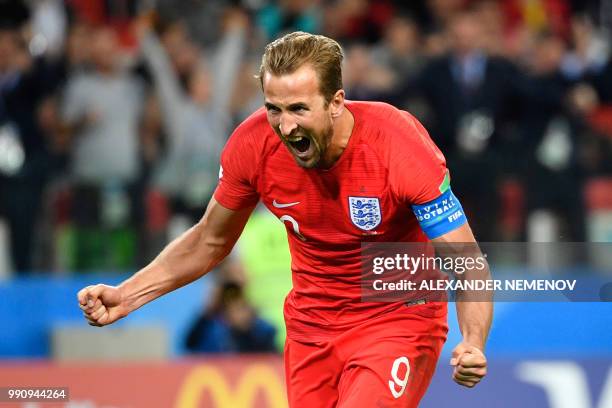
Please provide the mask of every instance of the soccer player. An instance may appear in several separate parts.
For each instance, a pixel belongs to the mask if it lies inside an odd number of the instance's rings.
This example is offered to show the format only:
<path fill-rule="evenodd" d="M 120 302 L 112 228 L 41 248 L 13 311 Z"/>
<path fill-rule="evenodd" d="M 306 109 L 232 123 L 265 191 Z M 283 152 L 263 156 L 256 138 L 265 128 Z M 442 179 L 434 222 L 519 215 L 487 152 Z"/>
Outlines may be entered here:
<path fill-rule="evenodd" d="M 286 300 L 284 309 L 288 337 L 285 348 L 286 382 L 290 407 L 417 407 L 431 379 L 447 332 L 446 303 L 423 300 L 416 302 L 362 302 L 360 283 L 361 242 L 475 242 L 459 203 L 451 190 L 444 158 L 419 122 L 412 115 L 386 104 L 345 100 L 341 75 L 342 49 L 333 39 L 295 31 L 267 45 L 259 73 L 265 106 L 244 121 L 233 133 L 222 154 L 219 184 L 202 220 L 167 246 L 150 264 L 116 287 L 99 284 L 83 288 L 77 298 L 90 325 L 101 326 L 110 324 L 160 296 L 196 280 L 212 269 L 231 251 L 255 205 L 260 201 L 286 225 L 292 258 L 293 288 Z M 457 302 L 457 313 L 463 340 L 453 351 L 454 381 L 471 388 L 486 375 L 487 362 L 483 351 L 493 315 L 491 302 Z M 442 200 L 453 201 L 457 205 L 437 218 L 419 221 L 415 213 Z M 368 211 L 358 211 L 367 205 Z"/>

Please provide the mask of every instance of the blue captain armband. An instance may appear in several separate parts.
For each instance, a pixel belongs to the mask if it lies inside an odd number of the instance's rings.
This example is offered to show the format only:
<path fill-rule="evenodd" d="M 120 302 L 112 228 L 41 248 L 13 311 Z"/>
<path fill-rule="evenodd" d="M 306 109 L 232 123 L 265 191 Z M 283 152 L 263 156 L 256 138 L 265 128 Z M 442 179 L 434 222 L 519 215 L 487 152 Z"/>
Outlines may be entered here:
<path fill-rule="evenodd" d="M 450 188 L 447 188 L 445 192 L 435 199 L 425 204 L 412 205 L 412 209 L 422 229 L 429 239 L 437 238 L 445 234 L 458 228 L 467 222 L 467 218 L 459 201 Z"/>

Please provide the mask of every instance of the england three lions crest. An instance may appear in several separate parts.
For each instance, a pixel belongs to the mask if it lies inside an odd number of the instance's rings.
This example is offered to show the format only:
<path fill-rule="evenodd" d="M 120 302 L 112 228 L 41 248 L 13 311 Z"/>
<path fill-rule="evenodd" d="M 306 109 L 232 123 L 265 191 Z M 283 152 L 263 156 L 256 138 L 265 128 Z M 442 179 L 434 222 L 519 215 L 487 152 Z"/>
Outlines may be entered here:
<path fill-rule="evenodd" d="M 352 223 L 359 228 L 366 231 L 369 231 L 377 227 L 381 221 L 381 211 L 379 199 L 374 197 L 355 197 L 349 196 L 349 210 Z"/>

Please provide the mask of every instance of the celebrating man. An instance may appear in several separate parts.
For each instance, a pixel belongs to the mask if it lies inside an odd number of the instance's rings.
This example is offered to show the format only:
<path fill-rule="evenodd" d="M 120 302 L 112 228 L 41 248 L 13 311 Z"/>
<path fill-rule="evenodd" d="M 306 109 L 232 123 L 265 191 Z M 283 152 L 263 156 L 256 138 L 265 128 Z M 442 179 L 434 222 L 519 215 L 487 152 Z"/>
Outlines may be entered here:
<path fill-rule="evenodd" d="M 286 225 L 292 258 L 293 288 L 284 304 L 288 336 L 285 348 L 286 380 L 290 407 L 416 407 L 431 379 L 447 332 L 446 304 L 425 297 L 417 302 L 365 302 L 361 300 L 361 243 L 366 242 L 395 242 L 472 243 L 474 238 L 456 197 L 451 190 L 444 158 L 419 122 L 410 114 L 383 103 L 347 101 L 342 86 L 342 51 L 337 42 L 326 37 L 295 31 L 267 45 L 259 73 L 265 105 L 238 126 L 223 151 L 218 187 L 201 221 L 168 245 L 153 262 L 118 286 L 95 285 L 84 288 L 77 296 L 90 325 L 108 325 L 156 298 L 193 281 L 207 273 L 230 252 L 259 199 Z M 463 340 L 453 351 L 454 381 L 471 388 L 486 374 L 486 360 L 483 351 L 491 322 L 491 302 L 457 302 L 457 312 Z M 444 202 L 455 202 L 430 218 L 417 217 L 423 208 Z"/>

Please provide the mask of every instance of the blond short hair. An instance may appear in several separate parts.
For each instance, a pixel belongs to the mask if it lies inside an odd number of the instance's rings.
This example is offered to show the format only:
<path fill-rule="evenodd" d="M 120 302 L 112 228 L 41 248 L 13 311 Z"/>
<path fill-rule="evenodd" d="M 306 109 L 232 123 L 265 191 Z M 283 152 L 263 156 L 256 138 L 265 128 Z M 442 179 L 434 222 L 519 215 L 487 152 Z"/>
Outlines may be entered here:
<path fill-rule="evenodd" d="M 337 91 L 342 88 L 342 67 L 343 53 L 340 45 L 334 40 L 324 36 L 298 31 L 286 35 L 268 44 L 263 55 L 258 77 L 263 89 L 263 79 L 265 72 L 275 75 L 283 75 L 292 73 L 305 64 L 311 64 L 318 76 L 320 92 L 324 96 L 326 103 L 330 102 Z"/>

